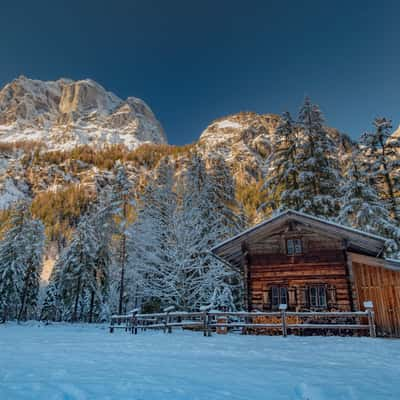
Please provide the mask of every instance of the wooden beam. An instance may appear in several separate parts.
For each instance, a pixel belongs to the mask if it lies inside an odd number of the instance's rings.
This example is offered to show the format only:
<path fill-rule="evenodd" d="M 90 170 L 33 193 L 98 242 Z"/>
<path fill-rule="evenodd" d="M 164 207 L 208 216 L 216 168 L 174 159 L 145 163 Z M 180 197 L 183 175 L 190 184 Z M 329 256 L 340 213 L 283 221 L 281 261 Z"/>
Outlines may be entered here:
<path fill-rule="evenodd" d="M 352 252 L 347 252 L 350 262 L 353 263 L 355 262 L 360 264 L 364 264 L 377 267 L 385 267 L 385 260 L 383 259 L 378 258 L 370 256 L 363 255 Z"/>

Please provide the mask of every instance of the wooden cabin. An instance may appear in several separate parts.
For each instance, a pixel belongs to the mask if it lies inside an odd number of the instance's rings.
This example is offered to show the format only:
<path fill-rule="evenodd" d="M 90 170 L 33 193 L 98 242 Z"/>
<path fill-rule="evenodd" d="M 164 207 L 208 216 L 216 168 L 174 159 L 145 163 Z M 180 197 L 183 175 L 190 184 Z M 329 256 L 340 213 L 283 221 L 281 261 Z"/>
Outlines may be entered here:
<path fill-rule="evenodd" d="M 261 223 L 222 243 L 212 249 L 213 254 L 236 269 L 240 270 L 244 278 L 245 294 L 244 302 L 248 310 L 270 311 L 277 310 L 280 304 L 287 304 L 288 310 L 299 311 L 362 311 L 364 301 L 373 301 L 377 331 L 382 336 L 400 336 L 400 262 L 383 258 L 385 239 L 381 237 L 326 221 L 300 212 L 289 210 Z"/>

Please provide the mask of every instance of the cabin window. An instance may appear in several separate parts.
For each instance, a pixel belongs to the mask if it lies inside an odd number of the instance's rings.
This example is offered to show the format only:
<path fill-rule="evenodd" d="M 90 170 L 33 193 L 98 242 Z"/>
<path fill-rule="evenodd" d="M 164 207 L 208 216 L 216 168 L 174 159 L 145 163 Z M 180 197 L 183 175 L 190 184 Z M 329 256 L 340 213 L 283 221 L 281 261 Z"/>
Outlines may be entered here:
<path fill-rule="evenodd" d="M 280 304 L 287 304 L 288 302 L 288 289 L 285 287 L 280 287 L 276 286 L 271 288 L 271 302 L 272 308 L 278 308 Z"/>
<path fill-rule="evenodd" d="M 302 254 L 303 250 L 302 247 L 302 243 L 301 239 L 287 239 L 286 243 L 287 253 L 289 255 L 298 255 Z"/>
<path fill-rule="evenodd" d="M 311 286 L 313 287 L 309 287 L 309 303 L 311 307 L 321 308 L 325 308 L 327 305 L 327 296 L 326 287 L 324 286 Z"/>

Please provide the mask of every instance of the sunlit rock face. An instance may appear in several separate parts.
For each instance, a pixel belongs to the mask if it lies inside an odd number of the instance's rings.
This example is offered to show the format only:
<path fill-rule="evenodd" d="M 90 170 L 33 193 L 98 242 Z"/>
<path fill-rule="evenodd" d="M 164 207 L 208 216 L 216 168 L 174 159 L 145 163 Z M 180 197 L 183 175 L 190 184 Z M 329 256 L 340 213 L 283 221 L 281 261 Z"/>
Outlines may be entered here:
<path fill-rule="evenodd" d="M 68 149 L 78 145 L 86 144 L 91 145 L 114 144 L 121 143 L 132 149 L 146 142 L 155 143 L 166 143 L 166 138 L 161 125 L 145 102 L 138 98 L 130 97 L 124 101 L 112 93 L 105 90 L 102 86 L 90 79 L 75 81 L 64 79 L 47 82 L 29 79 L 22 76 L 5 86 L 0 92 L 0 141 L 7 142 L 14 142 L 24 140 L 44 141 L 49 149 Z"/>
<path fill-rule="evenodd" d="M 279 116 L 272 114 L 259 114 L 251 112 L 244 112 L 218 119 L 209 125 L 202 133 L 199 140 L 199 147 L 208 156 L 212 156 L 213 152 L 223 156 L 228 165 L 232 167 L 236 178 L 242 180 L 255 180 L 263 170 L 266 165 L 266 160 L 272 152 L 274 140 L 274 134 L 279 121 Z"/>

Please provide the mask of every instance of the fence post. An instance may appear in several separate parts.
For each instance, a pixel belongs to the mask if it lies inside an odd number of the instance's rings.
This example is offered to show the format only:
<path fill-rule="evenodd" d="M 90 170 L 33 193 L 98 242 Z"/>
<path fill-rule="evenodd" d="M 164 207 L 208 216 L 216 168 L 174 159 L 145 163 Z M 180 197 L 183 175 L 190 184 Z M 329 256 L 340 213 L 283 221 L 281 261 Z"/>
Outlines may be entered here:
<path fill-rule="evenodd" d="M 283 336 L 286 337 L 287 335 L 287 329 L 286 318 L 286 314 L 287 304 L 280 304 L 279 307 L 280 312 L 281 310 L 282 329 Z"/>
<path fill-rule="evenodd" d="M 209 327 L 209 316 L 207 311 L 206 310 L 203 314 L 203 336 L 211 336 L 211 333 Z"/>
<path fill-rule="evenodd" d="M 113 317 L 111 317 L 111 321 L 109 329 L 110 329 L 110 333 L 113 333 L 114 331 L 114 321 Z"/>
<path fill-rule="evenodd" d="M 133 321 L 133 334 L 137 335 L 138 331 L 137 325 L 138 325 L 136 313 L 133 318 L 134 318 Z"/>
<path fill-rule="evenodd" d="M 372 301 L 365 301 L 364 304 L 364 306 L 366 310 L 368 316 L 369 332 L 370 337 L 376 337 L 376 330 L 374 318 L 373 303 Z"/>
<path fill-rule="evenodd" d="M 164 324 L 164 333 L 167 333 L 168 331 L 169 316 L 169 312 L 166 312 Z"/>
<path fill-rule="evenodd" d="M 228 329 L 227 322 L 228 324 L 228 319 L 226 316 L 222 315 L 221 316 L 217 316 L 217 324 L 216 333 L 221 334 L 226 334 L 228 333 Z M 222 326 L 218 326 L 218 324 L 222 324 Z"/>
<path fill-rule="evenodd" d="M 164 327 L 164 333 L 171 333 L 172 331 L 172 327 L 168 325 L 170 318 L 170 317 L 169 313 L 175 310 L 175 308 L 174 306 L 170 306 L 163 309 L 164 313 L 166 313 Z"/>
<path fill-rule="evenodd" d="M 171 325 L 167 327 L 167 331 L 168 333 L 172 333 L 172 327 Z M 168 314 L 168 318 L 167 323 L 168 325 L 171 321 L 171 317 L 169 313 Z"/>
<path fill-rule="evenodd" d="M 210 305 L 205 305 L 200 307 L 199 310 L 203 313 L 202 317 L 203 321 L 203 335 L 206 336 L 211 336 L 210 323 L 210 318 L 209 313 L 212 308 L 212 304 L 208 304 Z"/>
<path fill-rule="evenodd" d="M 135 334 L 136 336 L 137 332 L 137 312 L 133 312 L 131 322 L 131 334 Z"/>

